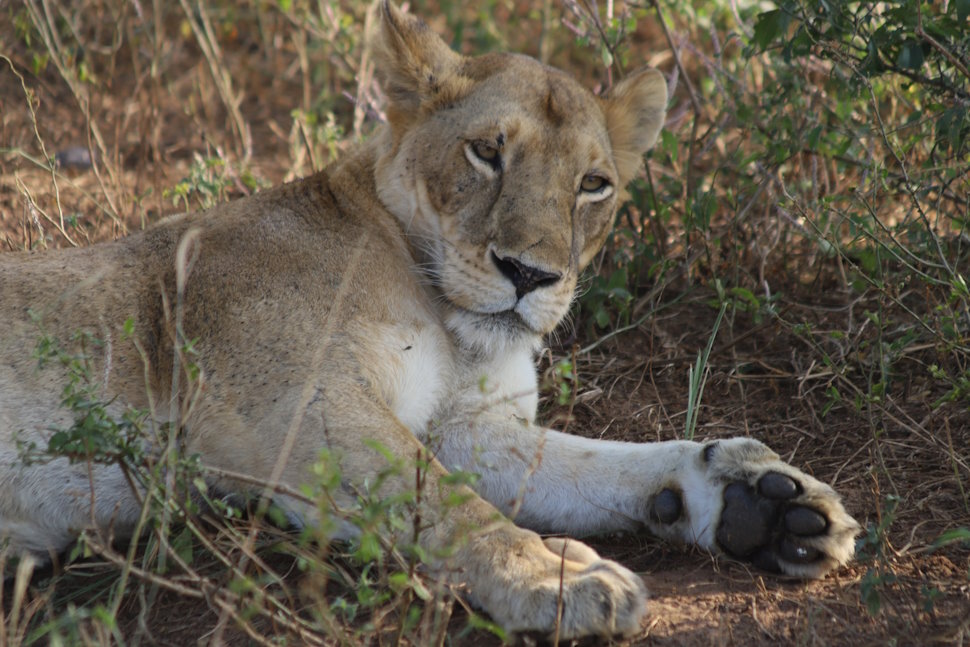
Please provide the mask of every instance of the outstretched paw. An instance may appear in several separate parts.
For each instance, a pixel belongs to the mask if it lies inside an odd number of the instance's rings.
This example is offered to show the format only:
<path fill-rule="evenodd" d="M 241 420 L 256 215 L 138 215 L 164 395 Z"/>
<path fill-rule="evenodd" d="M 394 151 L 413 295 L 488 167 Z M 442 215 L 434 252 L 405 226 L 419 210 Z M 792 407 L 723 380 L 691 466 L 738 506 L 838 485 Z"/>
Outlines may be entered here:
<path fill-rule="evenodd" d="M 657 534 L 669 536 L 677 526 L 684 537 L 714 551 L 720 551 L 766 570 L 806 578 L 818 578 L 849 561 L 854 554 L 854 537 L 859 533 L 860 526 L 845 510 L 838 495 L 832 488 L 786 463 L 762 443 L 745 437 L 704 444 L 695 465 L 703 475 L 698 479 L 686 479 L 679 492 L 669 488 L 663 489 L 653 498 L 650 514 L 652 527 L 667 526 Z"/>
<path fill-rule="evenodd" d="M 846 513 L 837 494 L 827 485 L 781 461 L 776 454 L 760 443 L 745 438 L 705 445 L 704 455 L 713 472 L 727 483 L 723 490 L 723 503 L 715 534 L 717 546 L 731 556 L 748 561 L 763 569 L 808 578 L 816 578 L 849 561 L 854 553 L 854 539 L 860 525 Z"/>

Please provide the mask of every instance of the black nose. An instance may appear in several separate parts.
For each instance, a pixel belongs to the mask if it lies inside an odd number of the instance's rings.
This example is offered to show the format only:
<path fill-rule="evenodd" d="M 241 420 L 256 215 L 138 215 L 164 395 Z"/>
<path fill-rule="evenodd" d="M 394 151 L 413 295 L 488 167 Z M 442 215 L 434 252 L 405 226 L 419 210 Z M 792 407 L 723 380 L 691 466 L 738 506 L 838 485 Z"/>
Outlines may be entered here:
<path fill-rule="evenodd" d="M 500 258 L 492 251 L 492 260 L 505 277 L 511 281 L 516 290 L 516 295 L 518 299 L 538 288 L 554 284 L 561 278 L 561 274 L 542 270 L 526 265 L 514 258 Z"/>

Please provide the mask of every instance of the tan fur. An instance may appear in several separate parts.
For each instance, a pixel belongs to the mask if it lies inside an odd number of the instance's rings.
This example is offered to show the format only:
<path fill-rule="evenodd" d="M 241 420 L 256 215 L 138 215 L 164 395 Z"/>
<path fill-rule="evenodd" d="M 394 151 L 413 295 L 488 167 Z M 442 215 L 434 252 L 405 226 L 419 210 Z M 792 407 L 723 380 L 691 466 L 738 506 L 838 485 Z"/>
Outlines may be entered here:
<path fill-rule="evenodd" d="M 337 456 L 344 480 L 337 503 L 352 506 L 357 492 L 387 464 L 368 441 L 375 440 L 398 457 L 414 458 L 424 442 L 434 453 L 423 494 L 432 518 L 421 539 L 430 549 L 457 544 L 457 554 L 439 564 L 507 629 L 558 630 L 561 637 L 634 633 L 644 613 L 645 589 L 639 577 L 580 544 L 565 546 L 514 525 L 500 511 L 535 529 L 582 533 L 642 527 L 713 549 L 725 474 L 754 482 L 767 468 L 728 445 L 712 468 L 696 443 L 621 445 L 568 436 L 534 426 L 536 381 L 531 355 L 567 312 L 580 272 L 606 240 L 622 187 L 632 177 L 663 123 L 667 89 L 660 74 L 652 69 L 633 74 L 600 100 L 562 73 L 523 56 L 500 54 L 465 59 L 450 50 L 424 24 L 384 2 L 373 51 L 389 97 L 389 125 L 362 147 L 313 177 L 195 214 L 181 215 L 117 242 L 50 254 L 6 254 L 0 257 L 0 532 L 18 553 L 61 551 L 82 528 L 130 533 L 139 512 L 137 498 L 114 467 L 79 463 L 21 464 L 16 441 L 46 442 L 52 427 L 68 425 L 70 413 L 56 407 L 66 376 L 56 362 L 39 369 L 30 352 L 43 333 L 68 342 L 79 329 L 105 342 L 89 350 L 101 391 L 117 413 L 125 406 L 152 408 L 156 421 L 182 407 L 185 451 L 199 454 L 205 465 L 295 487 L 311 481 L 321 447 Z M 798 572 L 815 577 L 849 559 L 854 526 L 829 488 L 805 476 L 803 485 L 832 519 L 832 533 L 816 543 L 832 556 Z M 446 469 L 463 468 L 482 474 L 477 496 L 442 516 L 438 499 Z M 193 340 L 200 383 L 172 394 L 177 317 L 183 340 Z M 655 495 L 676 482 L 691 508 L 676 522 L 661 527 L 648 514 Z M 314 521 L 314 509 L 282 495 L 276 500 L 301 522 Z M 252 484 L 212 477 L 212 486 L 225 491 L 253 491 Z M 412 475 L 385 482 L 382 495 L 413 487 Z M 135 341 L 123 339 L 121 326 L 133 318 Z"/>

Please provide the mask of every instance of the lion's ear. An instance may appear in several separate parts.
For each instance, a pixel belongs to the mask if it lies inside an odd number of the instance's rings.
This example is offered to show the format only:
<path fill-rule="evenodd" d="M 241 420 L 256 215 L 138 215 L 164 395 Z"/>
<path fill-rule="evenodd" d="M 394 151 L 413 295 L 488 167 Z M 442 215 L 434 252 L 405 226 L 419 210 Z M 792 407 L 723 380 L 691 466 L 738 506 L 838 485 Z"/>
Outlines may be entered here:
<path fill-rule="evenodd" d="M 391 107 L 412 114 L 424 106 L 440 105 L 455 100 L 470 82 L 459 74 L 462 57 L 450 49 L 439 36 L 417 17 L 402 12 L 388 0 L 378 0 L 379 25 L 371 36 L 369 45 L 374 57 L 376 71 L 391 102 Z"/>
<path fill-rule="evenodd" d="M 654 146 L 664 122 L 667 100 L 667 89 L 665 79 L 659 71 L 648 68 L 636 72 L 621 81 L 604 97 L 604 108 L 609 135 L 620 179 L 620 186 L 625 187 L 639 169 L 643 154 Z"/>

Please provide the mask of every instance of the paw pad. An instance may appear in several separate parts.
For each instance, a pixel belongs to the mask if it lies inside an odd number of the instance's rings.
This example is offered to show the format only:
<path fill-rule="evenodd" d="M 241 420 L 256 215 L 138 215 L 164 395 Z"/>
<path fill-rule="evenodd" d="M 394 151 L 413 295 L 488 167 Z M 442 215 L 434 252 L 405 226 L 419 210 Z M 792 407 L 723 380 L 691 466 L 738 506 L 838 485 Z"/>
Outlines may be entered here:
<path fill-rule="evenodd" d="M 817 560 L 821 555 L 819 551 L 811 547 L 798 545 L 787 539 L 783 539 L 780 543 L 778 549 L 779 556 L 786 561 L 798 564 L 808 564 Z"/>
<path fill-rule="evenodd" d="M 761 495 L 771 499 L 779 499 L 786 500 L 795 497 L 800 493 L 800 489 L 797 483 L 789 477 L 783 474 L 776 472 L 769 472 L 762 477 L 758 483 L 758 489 Z"/>
<path fill-rule="evenodd" d="M 812 536 L 820 534 L 827 528 L 828 523 L 824 516 L 812 509 L 799 506 L 787 510 L 785 514 L 785 526 L 788 531 L 796 535 L 803 536 Z"/>
<path fill-rule="evenodd" d="M 672 524 L 681 517 L 683 510 L 683 503 L 681 494 L 674 490 L 668 488 L 663 490 L 655 497 L 650 510 L 650 516 L 652 520 L 666 525 Z"/>
<path fill-rule="evenodd" d="M 716 535 L 717 542 L 728 554 L 749 561 L 766 570 L 778 572 L 782 570 L 780 560 L 793 564 L 811 564 L 822 557 L 820 551 L 799 541 L 800 538 L 815 537 L 825 532 L 829 526 L 828 520 L 816 510 L 796 504 L 790 501 L 802 493 L 802 486 L 789 476 L 776 472 L 769 472 L 760 478 L 755 488 L 741 481 L 729 484 L 724 491 L 724 506 Z"/>

